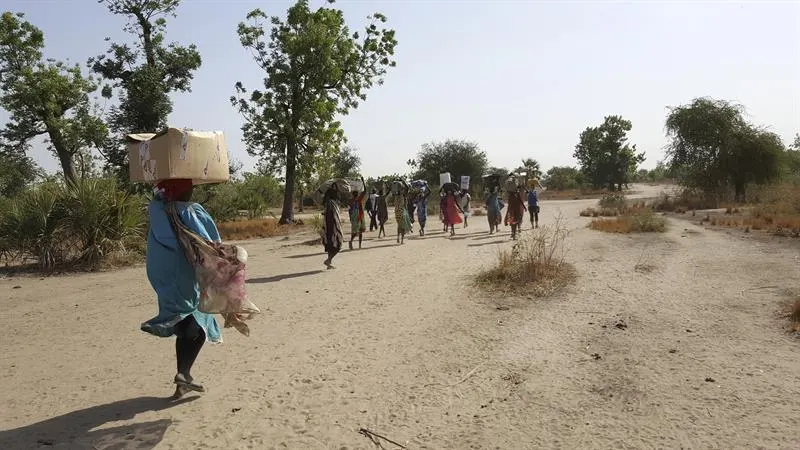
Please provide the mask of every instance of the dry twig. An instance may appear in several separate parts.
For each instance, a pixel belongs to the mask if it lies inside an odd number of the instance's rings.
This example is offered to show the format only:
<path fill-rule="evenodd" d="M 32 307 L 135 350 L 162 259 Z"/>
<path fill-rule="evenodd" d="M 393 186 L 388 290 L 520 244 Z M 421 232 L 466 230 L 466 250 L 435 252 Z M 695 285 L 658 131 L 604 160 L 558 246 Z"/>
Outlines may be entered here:
<path fill-rule="evenodd" d="M 359 433 L 371 440 L 374 444 L 380 448 L 384 448 L 383 447 L 378 439 L 381 439 L 403 449 L 408 448 L 386 437 L 373 432 L 364 428 L 360 428 Z"/>

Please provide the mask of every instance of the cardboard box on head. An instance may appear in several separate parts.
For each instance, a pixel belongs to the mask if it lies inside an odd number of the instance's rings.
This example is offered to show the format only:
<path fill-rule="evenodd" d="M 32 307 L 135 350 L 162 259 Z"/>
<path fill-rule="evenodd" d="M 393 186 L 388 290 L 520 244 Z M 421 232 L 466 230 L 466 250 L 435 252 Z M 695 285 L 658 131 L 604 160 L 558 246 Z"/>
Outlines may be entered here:
<path fill-rule="evenodd" d="M 170 127 L 158 134 L 129 134 L 126 138 L 129 156 L 130 178 L 132 182 L 154 183 L 167 179 L 192 179 L 195 185 L 226 182 L 230 179 L 228 151 L 223 132 L 219 131 L 203 132 Z"/>

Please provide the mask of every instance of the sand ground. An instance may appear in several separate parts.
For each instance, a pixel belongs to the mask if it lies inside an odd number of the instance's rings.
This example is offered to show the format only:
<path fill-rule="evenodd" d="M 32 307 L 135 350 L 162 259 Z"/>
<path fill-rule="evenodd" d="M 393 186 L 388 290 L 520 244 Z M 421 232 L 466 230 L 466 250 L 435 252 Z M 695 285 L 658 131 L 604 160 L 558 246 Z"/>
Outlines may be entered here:
<path fill-rule="evenodd" d="M 141 266 L 116 272 L 48 278 L 20 277 L 0 280 L 3 297 L 3 350 L 0 354 L 0 449 L 367 449 L 376 447 L 357 431 L 363 427 L 414 449 L 655 448 L 798 448 L 800 438 L 800 342 L 785 332 L 779 313 L 783 301 L 798 288 L 798 247 L 745 239 L 737 233 L 717 232 L 671 218 L 669 232 L 655 235 L 607 235 L 588 230 L 578 212 L 596 200 L 543 202 L 542 224 L 562 213 L 571 231 L 568 258 L 577 268 L 580 279 L 563 293 L 547 299 L 493 297 L 471 286 L 472 274 L 494 261 L 499 248 L 511 246 L 507 229 L 499 236 L 488 236 L 485 217 L 473 217 L 470 227 L 449 240 L 432 219 L 427 238 L 412 237 L 402 246 L 369 235 L 362 250 L 339 254 L 335 271 L 323 271 L 321 247 L 296 244 L 307 237 L 250 241 L 250 295 L 265 313 L 251 324 L 251 338 L 226 329 L 222 345 L 204 347 L 193 373 L 210 391 L 176 404 L 165 400 L 173 391 L 174 343 L 139 332 L 139 324 L 156 314 L 156 302 Z M 640 196 L 653 196 L 659 188 L 639 185 Z"/>

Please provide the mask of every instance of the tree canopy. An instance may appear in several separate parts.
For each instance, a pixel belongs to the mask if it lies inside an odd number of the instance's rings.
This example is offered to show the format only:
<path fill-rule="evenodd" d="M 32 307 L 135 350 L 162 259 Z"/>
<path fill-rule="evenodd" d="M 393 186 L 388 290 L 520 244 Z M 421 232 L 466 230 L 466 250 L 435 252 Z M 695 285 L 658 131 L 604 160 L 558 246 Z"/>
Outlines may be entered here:
<path fill-rule="evenodd" d="M 547 171 L 543 178 L 542 183 L 549 189 L 561 191 L 569 189 L 579 189 L 583 184 L 583 176 L 577 168 L 565 166 L 554 166 Z"/>
<path fill-rule="evenodd" d="M 576 146 L 573 156 L 578 160 L 585 179 L 596 188 L 607 186 L 610 190 L 621 190 L 623 184 L 628 183 L 637 166 L 645 160 L 644 153 L 636 154 L 636 146 L 628 144 L 627 134 L 632 128 L 631 122 L 620 117 L 620 116 L 606 116 L 603 123 L 596 127 L 588 127 L 581 133 L 579 142 Z"/>
<path fill-rule="evenodd" d="M 274 169 L 285 171 L 285 192 L 280 223 L 293 221 L 293 200 L 297 178 L 316 172 L 320 164 L 341 147 L 345 137 L 337 116 L 348 113 L 366 99 L 366 91 L 375 84 L 381 84 L 389 67 L 395 66 L 394 49 L 397 43 L 394 30 L 381 27 L 388 20 L 382 13 L 373 14 L 363 32 L 350 32 L 341 10 L 325 6 L 312 11 L 307 0 L 300 0 L 290 7 L 285 18 L 268 16 L 258 8 L 247 14 L 247 22 L 239 23 L 238 32 L 242 45 L 251 52 L 257 65 L 265 74 L 263 88 L 249 92 L 241 82 L 235 84 L 237 96 L 231 97 L 231 102 L 244 117 L 243 134 L 248 153 L 261 159 Z"/>
<path fill-rule="evenodd" d="M 111 99 L 117 89 L 119 103 L 111 108 L 108 123 L 119 139 L 112 141 L 105 152 L 109 165 L 117 169 L 120 175 L 127 179 L 127 152 L 120 140 L 127 133 L 157 132 L 165 127 L 173 106 L 169 94 L 175 92 L 189 92 L 194 73 L 201 65 L 201 58 L 195 45 L 181 46 L 175 43 L 166 44 L 165 39 L 167 17 L 174 17 L 181 0 L 98 0 L 107 6 L 110 13 L 128 18 L 124 31 L 136 37 L 135 44 L 131 46 L 125 43 L 112 43 L 106 53 L 89 59 L 89 67 L 110 83 L 103 88 L 103 95 Z"/>
<path fill-rule="evenodd" d="M 105 123 L 95 114 L 89 95 L 97 89 L 97 84 L 89 77 L 85 77 L 77 65 L 71 66 L 59 61 L 45 60 L 43 56 L 44 38 L 42 31 L 24 19 L 24 15 L 5 12 L 0 20 L 0 106 L 10 113 L 10 120 L 0 132 L 0 142 L 3 152 L 21 158 L 29 150 L 31 141 L 38 136 L 46 136 L 48 147 L 59 160 L 63 174 L 68 182 L 76 181 L 75 157 L 87 149 L 103 147 L 107 139 L 107 129 Z"/>
<path fill-rule="evenodd" d="M 414 171 L 412 178 L 425 180 L 434 185 L 439 185 L 439 174 L 449 172 L 454 182 L 458 182 L 460 176 L 470 176 L 473 182 L 479 181 L 488 169 L 488 162 L 486 154 L 477 143 L 463 140 L 448 140 L 444 142 L 423 144 L 416 158 L 408 162 Z"/>
<path fill-rule="evenodd" d="M 666 132 L 671 141 L 666 152 L 670 168 L 679 175 L 681 183 L 716 193 L 733 186 L 736 201 L 744 201 L 747 183 L 763 184 L 776 178 L 780 172 L 781 160 L 784 156 L 784 146 L 776 134 L 747 122 L 743 117 L 744 109 L 741 105 L 710 98 L 697 98 L 692 103 L 672 108 L 666 120 Z"/>
<path fill-rule="evenodd" d="M 522 160 L 522 165 L 517 168 L 515 172 L 520 174 L 525 173 L 525 180 L 540 179 L 542 175 L 542 171 L 539 163 L 536 159 L 530 158 L 526 158 Z"/>

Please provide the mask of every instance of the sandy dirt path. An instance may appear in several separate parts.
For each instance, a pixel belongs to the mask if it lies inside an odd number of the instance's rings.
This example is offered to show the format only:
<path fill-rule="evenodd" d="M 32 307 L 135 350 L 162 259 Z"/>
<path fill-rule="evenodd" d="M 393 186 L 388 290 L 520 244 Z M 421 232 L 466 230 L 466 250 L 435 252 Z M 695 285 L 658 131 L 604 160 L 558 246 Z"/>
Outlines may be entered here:
<path fill-rule="evenodd" d="M 264 311 L 247 338 L 225 329 L 223 345 L 204 347 L 193 373 L 210 391 L 177 404 L 168 402 L 174 370 L 173 341 L 143 334 L 138 325 L 156 314 L 156 303 L 141 266 L 117 272 L 43 279 L 23 277 L 0 280 L 5 328 L 0 356 L 0 449 L 376 449 L 358 430 L 361 426 L 414 449 L 655 448 L 797 448 L 800 436 L 800 342 L 783 332 L 778 310 L 790 291 L 796 291 L 800 256 L 796 246 L 756 242 L 671 219 L 668 233 L 645 236 L 604 235 L 587 229 L 577 212 L 595 200 L 543 202 L 542 224 L 562 213 L 571 231 L 568 257 L 581 275 L 575 285 L 548 299 L 508 298 L 484 293 L 469 285 L 474 272 L 493 262 L 500 248 L 511 247 L 508 231 L 489 237 L 484 217 L 473 217 L 470 227 L 449 240 L 432 220 L 427 238 L 412 237 L 402 246 L 369 236 L 362 251 L 342 252 L 335 271 L 322 271 L 322 248 L 295 244 L 304 238 L 250 241 L 250 294 Z M 653 196 L 659 188 L 640 186 L 640 196 Z"/>

